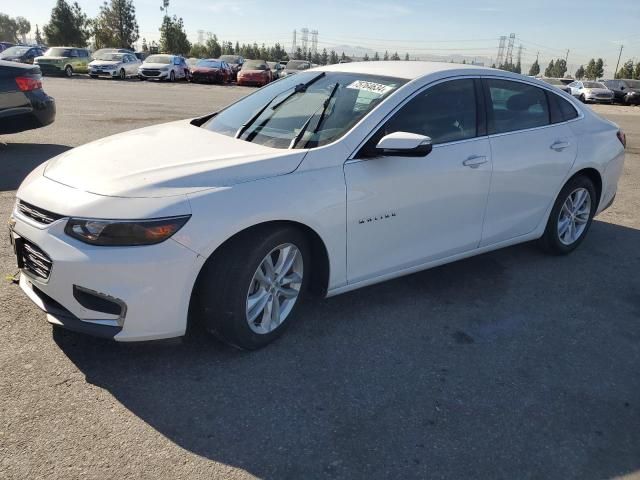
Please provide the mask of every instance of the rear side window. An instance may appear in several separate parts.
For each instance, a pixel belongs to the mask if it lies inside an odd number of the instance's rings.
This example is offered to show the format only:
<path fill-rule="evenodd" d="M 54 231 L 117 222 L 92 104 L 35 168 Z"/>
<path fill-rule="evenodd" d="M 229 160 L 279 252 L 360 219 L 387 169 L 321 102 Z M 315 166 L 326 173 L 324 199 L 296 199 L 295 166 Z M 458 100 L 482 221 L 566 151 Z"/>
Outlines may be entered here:
<path fill-rule="evenodd" d="M 489 94 L 488 117 L 488 134 L 495 134 L 527 129 L 544 126 L 550 123 L 549 109 L 545 91 L 537 87 L 523 83 L 506 80 L 487 79 L 486 83 Z"/>
<path fill-rule="evenodd" d="M 578 117 L 578 113 L 576 110 L 568 101 L 553 93 L 547 92 L 550 110 L 551 123 L 561 123 Z"/>
<path fill-rule="evenodd" d="M 434 144 L 458 141 L 475 137 L 477 130 L 475 88 L 473 79 L 462 79 L 444 82 L 429 88 L 412 99 L 405 105 L 387 123 L 384 128 L 384 135 L 400 131 L 429 136 Z M 367 99 L 358 97 L 359 102 L 366 103 Z"/>

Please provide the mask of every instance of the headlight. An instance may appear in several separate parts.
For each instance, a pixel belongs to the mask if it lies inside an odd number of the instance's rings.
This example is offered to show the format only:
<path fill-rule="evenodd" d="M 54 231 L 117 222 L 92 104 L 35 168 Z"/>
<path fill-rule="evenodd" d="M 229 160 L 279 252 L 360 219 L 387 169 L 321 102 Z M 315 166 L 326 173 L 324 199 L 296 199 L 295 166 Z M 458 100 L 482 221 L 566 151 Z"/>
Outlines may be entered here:
<path fill-rule="evenodd" d="M 187 222 L 191 215 L 145 220 L 119 220 L 69 219 L 65 227 L 65 233 L 87 244 L 105 246 L 136 246 L 157 244 L 166 240 L 176 233 Z"/>

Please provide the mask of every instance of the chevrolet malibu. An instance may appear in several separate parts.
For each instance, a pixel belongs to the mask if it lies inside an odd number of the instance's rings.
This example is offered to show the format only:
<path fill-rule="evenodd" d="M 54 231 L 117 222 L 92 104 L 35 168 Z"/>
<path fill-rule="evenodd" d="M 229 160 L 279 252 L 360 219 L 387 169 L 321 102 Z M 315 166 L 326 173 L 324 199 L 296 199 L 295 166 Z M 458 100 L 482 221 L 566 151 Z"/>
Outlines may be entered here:
<path fill-rule="evenodd" d="M 571 253 L 585 239 L 593 217 L 613 203 L 624 160 L 624 134 L 614 125 L 551 85 L 517 74 L 474 66 L 416 62 L 370 62 L 333 65 L 304 71 L 271 84 L 221 110 L 203 117 L 145 128 L 102 139 L 67 152 L 36 168 L 22 183 L 10 222 L 23 292 L 46 313 L 49 323 L 125 342 L 181 336 L 192 321 L 231 344 L 244 349 L 260 348 L 276 338 L 295 320 L 297 308 L 309 292 L 329 296 L 518 243 L 537 240 L 546 251 L 558 255 Z"/>

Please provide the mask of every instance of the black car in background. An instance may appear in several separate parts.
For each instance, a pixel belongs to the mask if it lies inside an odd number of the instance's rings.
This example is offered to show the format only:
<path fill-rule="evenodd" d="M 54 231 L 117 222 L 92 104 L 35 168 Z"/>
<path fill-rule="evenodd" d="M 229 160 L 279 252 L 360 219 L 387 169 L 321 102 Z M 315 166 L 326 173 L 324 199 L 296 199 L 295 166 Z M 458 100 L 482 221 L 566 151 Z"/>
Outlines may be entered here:
<path fill-rule="evenodd" d="M 606 80 L 603 82 L 608 89 L 614 92 L 614 102 L 625 104 L 632 104 L 636 105 L 640 104 L 640 80 L 624 79 L 618 79 L 614 80 Z"/>
<path fill-rule="evenodd" d="M 0 60 L 4 60 L 24 63 L 33 64 L 34 58 L 40 56 L 44 55 L 44 51 L 41 47 L 36 47 L 16 45 L 8 48 L 1 53 L 0 54 Z"/>
<path fill-rule="evenodd" d="M 231 69 L 232 73 L 232 77 L 233 81 L 237 81 L 237 76 L 244 62 L 244 58 L 238 55 L 223 55 L 219 57 L 219 60 L 227 63 Z"/>
<path fill-rule="evenodd" d="M 16 133 L 26 130 L 38 128 L 51 124 L 55 118 L 56 111 L 54 99 L 46 94 L 43 90 L 41 81 L 42 77 L 40 67 L 0 60 L 0 134 Z"/>

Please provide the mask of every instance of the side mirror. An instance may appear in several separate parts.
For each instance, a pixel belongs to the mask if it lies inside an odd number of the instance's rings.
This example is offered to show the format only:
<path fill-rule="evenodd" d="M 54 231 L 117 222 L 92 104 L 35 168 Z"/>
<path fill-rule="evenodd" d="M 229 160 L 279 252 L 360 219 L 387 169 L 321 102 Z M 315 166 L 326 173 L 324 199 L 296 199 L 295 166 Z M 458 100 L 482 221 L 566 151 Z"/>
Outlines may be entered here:
<path fill-rule="evenodd" d="M 432 141 L 430 137 L 422 135 L 406 132 L 394 132 L 383 137 L 376 145 L 376 151 L 383 155 L 388 156 L 417 157 L 423 157 L 429 154 L 432 150 Z"/>

